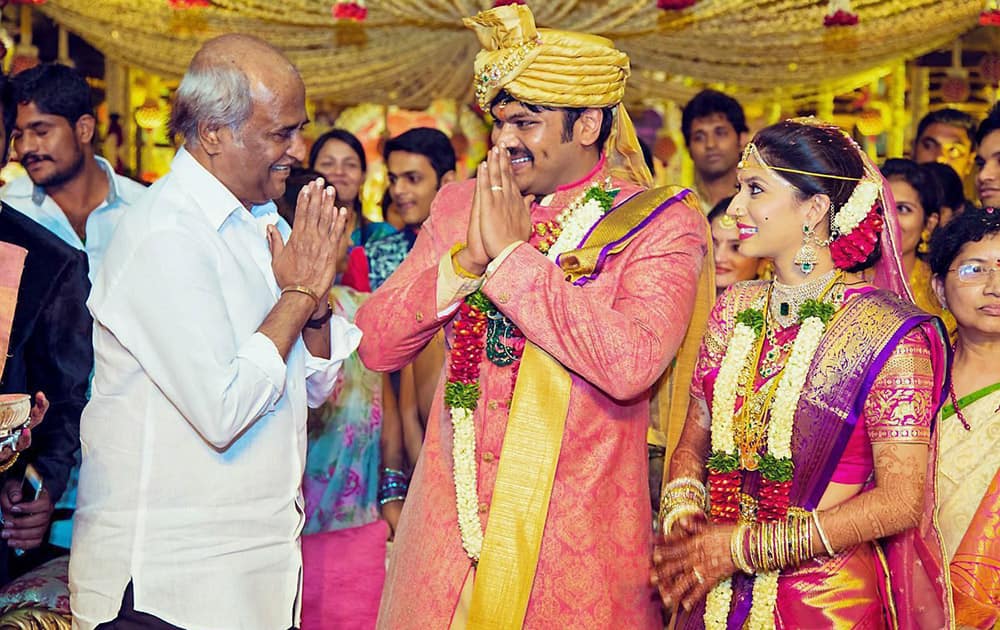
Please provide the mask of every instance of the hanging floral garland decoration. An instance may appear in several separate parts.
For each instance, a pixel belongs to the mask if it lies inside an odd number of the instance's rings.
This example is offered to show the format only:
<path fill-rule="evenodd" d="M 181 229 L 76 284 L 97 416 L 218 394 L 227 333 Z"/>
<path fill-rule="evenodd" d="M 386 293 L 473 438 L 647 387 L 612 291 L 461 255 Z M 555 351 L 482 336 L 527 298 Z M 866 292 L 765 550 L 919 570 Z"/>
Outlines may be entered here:
<path fill-rule="evenodd" d="M 365 0 L 341 0 L 332 5 L 332 17 L 336 20 L 343 20 L 355 22 L 363 22 L 367 16 L 367 9 Z"/>
<path fill-rule="evenodd" d="M 828 6 L 827 12 L 824 18 L 824 27 L 847 26 L 852 26 L 857 24 L 859 20 L 858 14 L 853 11 L 850 0 L 830 0 Z"/>
<path fill-rule="evenodd" d="M 979 17 L 979 24 L 986 26 L 1000 26 L 1000 1 L 996 0 L 985 0 L 984 7 Z"/>

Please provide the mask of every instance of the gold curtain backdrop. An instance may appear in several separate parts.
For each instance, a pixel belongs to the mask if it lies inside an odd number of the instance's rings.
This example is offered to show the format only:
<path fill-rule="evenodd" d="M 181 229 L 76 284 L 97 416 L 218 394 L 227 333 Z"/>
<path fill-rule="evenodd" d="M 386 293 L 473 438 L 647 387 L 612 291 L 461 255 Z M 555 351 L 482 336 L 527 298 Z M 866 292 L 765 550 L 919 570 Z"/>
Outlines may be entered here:
<path fill-rule="evenodd" d="M 656 9 L 655 0 L 529 0 L 539 26 L 594 32 L 611 38 L 630 55 L 633 69 L 627 100 L 633 102 L 659 98 L 682 103 L 705 84 L 721 87 L 744 101 L 794 102 L 849 91 L 886 74 L 890 65 L 947 45 L 976 25 L 982 0 L 853 0 L 861 23 L 850 27 L 824 28 L 825 1 L 779 0 L 700 0 L 693 8 L 678 12 Z M 372 101 L 422 109 L 434 98 L 472 99 L 471 77 L 472 59 L 478 48 L 474 35 L 461 27 L 461 18 L 491 6 L 490 0 L 367 0 L 368 18 L 363 24 L 333 22 L 330 0 L 213 0 L 210 7 L 174 10 L 166 0 L 50 0 L 38 8 L 71 31 L 77 33 L 110 58 L 167 77 L 179 77 L 202 40 L 227 32 L 253 33 L 284 49 L 301 71 L 311 96 L 349 104 Z"/>

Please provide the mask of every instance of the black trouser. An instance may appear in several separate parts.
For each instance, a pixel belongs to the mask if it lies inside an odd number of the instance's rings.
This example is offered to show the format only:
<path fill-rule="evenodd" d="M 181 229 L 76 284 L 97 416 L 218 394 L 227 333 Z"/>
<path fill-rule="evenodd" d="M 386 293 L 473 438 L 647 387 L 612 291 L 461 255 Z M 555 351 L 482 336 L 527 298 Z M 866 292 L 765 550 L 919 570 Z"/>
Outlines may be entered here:
<path fill-rule="evenodd" d="M 130 580 L 124 593 L 121 606 L 117 617 L 107 622 L 98 625 L 94 630 L 184 630 L 179 627 L 164 621 L 153 615 L 134 610 L 133 591 L 133 584 Z M 296 630 L 294 627 L 288 630 Z"/>
<path fill-rule="evenodd" d="M 113 619 L 97 626 L 95 630 L 184 630 L 178 627 L 166 622 L 151 614 L 135 611 L 133 597 L 133 585 L 131 580 L 127 586 L 123 596 L 122 603 L 118 615 Z"/>

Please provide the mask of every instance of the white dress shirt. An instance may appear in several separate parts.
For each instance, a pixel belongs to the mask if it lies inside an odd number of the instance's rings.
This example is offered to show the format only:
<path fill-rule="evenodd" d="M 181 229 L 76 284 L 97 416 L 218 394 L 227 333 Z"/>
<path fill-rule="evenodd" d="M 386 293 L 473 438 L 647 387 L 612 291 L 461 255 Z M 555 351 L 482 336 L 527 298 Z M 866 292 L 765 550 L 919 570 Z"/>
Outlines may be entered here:
<path fill-rule="evenodd" d="M 331 321 L 331 360 L 311 357 L 300 336 L 284 362 L 270 339 L 256 331 L 279 297 L 265 235 L 266 225 L 276 224 L 287 237 L 288 229 L 271 203 L 246 211 L 233 194 L 181 148 L 166 175 L 122 219 L 87 302 L 94 319 L 96 370 L 90 402 L 83 413 L 81 432 L 83 456 L 70 569 L 71 602 L 75 627 L 87 629 L 116 617 L 127 582 L 134 580 L 134 608 L 186 629 L 286 629 L 297 624 L 301 566 L 298 536 L 304 521 L 300 485 L 305 463 L 307 403 L 316 407 L 330 394 L 342 362 L 358 345 L 361 331 L 337 316 Z"/>
<path fill-rule="evenodd" d="M 116 174 L 108 161 L 101 157 L 95 156 L 96 161 L 108 177 L 110 190 L 105 200 L 91 212 L 86 221 L 86 244 L 73 228 L 65 214 L 55 201 L 40 186 L 36 186 L 28 176 L 19 177 L 0 188 L 0 199 L 43 226 L 74 248 L 86 251 L 88 258 L 90 279 L 93 283 L 112 236 L 119 221 L 129 207 L 133 206 L 146 191 L 146 187 L 126 177 Z"/>

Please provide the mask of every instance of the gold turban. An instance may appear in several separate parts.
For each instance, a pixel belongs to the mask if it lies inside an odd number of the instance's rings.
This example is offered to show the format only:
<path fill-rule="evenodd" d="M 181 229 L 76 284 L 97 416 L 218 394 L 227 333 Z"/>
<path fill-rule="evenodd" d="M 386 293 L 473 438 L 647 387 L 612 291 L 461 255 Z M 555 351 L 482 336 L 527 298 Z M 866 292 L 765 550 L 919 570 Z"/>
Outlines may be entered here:
<path fill-rule="evenodd" d="M 612 175 L 649 187 L 653 180 L 644 160 L 632 122 L 622 103 L 626 80 L 630 73 L 628 56 L 615 48 L 610 39 L 582 33 L 536 28 L 532 13 L 526 6 L 514 4 L 498 7 L 464 20 L 464 24 L 475 32 L 483 48 L 477 55 L 474 62 L 476 97 L 484 111 L 500 91 L 505 90 L 514 98 L 524 103 L 559 108 L 602 108 L 615 106 L 615 116 L 605 150 Z"/>

